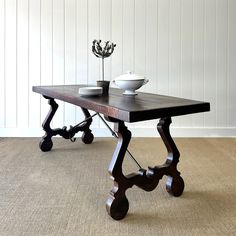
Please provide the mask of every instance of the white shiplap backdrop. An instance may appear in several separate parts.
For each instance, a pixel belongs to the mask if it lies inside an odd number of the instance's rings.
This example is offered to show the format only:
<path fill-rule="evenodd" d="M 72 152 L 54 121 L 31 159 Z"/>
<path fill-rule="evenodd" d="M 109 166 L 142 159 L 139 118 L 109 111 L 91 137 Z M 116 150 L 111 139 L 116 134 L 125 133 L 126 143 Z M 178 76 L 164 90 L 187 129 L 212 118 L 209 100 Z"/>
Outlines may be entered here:
<path fill-rule="evenodd" d="M 42 135 L 41 124 L 49 108 L 46 100 L 32 92 L 32 85 L 39 85 L 87 83 L 92 84 L 100 77 L 100 66 L 99 61 L 91 52 L 91 46 L 93 39 L 111 40 L 117 44 L 113 56 L 105 61 L 105 78 L 110 79 L 129 70 L 146 75 L 151 81 L 142 89 L 145 91 L 207 101 L 211 102 L 211 112 L 174 118 L 172 134 L 179 136 L 236 136 L 236 0 L 230 0 L 0 0 L 0 136 L 35 136 Z M 80 110 L 71 105 L 59 102 L 60 107 L 52 124 L 56 127 L 73 124 L 83 119 Z M 128 125 L 136 135 L 156 135 L 155 126 L 158 121 L 150 121 Z M 102 123 L 95 119 L 93 128 L 96 135 L 104 136 L 108 135 Z"/>

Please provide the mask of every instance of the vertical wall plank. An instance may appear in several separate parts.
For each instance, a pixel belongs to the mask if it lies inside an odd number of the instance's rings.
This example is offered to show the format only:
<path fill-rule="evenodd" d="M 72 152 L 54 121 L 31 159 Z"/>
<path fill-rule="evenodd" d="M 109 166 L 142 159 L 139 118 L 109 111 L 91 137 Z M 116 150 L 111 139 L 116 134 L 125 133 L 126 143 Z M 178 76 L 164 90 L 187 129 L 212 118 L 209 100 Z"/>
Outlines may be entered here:
<path fill-rule="evenodd" d="M 100 0 L 100 21 L 99 19 L 100 25 L 99 24 L 100 32 L 100 39 L 106 41 L 112 41 L 112 35 L 111 31 L 112 19 L 111 15 L 112 13 L 112 0 Z M 110 81 L 111 81 L 111 77 L 112 69 L 111 67 L 112 55 L 104 60 L 104 79 Z M 105 124 L 99 120 L 99 127 L 105 128 Z M 101 72 L 102 74 L 102 70 L 100 70 Z"/>
<path fill-rule="evenodd" d="M 152 92 L 156 92 L 156 76 L 157 50 L 157 1 L 151 1 L 135 1 L 135 27 L 134 32 L 135 42 L 134 70 L 136 74 L 143 75 L 149 80 L 148 84 L 142 87 L 139 91 L 145 92 L 148 91 Z M 151 127 L 155 127 L 157 122 L 155 119 L 154 121 L 142 122 L 135 123 L 135 128 Z M 142 17 L 139 16 L 142 15 Z"/>
<path fill-rule="evenodd" d="M 112 6 L 112 1 L 110 0 L 100 0 L 100 37 L 102 40 L 109 41 L 107 40 L 111 41 L 112 40 L 111 35 L 112 37 L 111 31 L 112 19 L 111 15 L 112 11 L 111 12 Z M 104 67 L 105 69 L 104 74 L 105 80 L 111 80 L 111 64 L 112 56 L 110 57 L 105 59 Z"/>
<path fill-rule="evenodd" d="M 229 15 L 228 30 L 229 30 L 228 35 L 229 39 L 228 40 L 228 88 L 228 126 L 231 127 L 236 127 L 236 104 L 235 100 L 236 94 L 236 64 L 235 66 L 236 58 L 236 34 L 235 19 L 236 5 L 236 1 L 232 0 L 229 0 L 228 11 L 229 11 Z"/>
<path fill-rule="evenodd" d="M 75 0 L 66 0 L 65 9 L 65 83 L 68 84 L 75 84 L 76 80 L 76 75 L 75 71 L 76 65 L 76 50 L 75 52 L 76 46 L 76 33 L 76 10 L 75 6 L 76 6 Z"/>
<path fill-rule="evenodd" d="M 154 0 L 149 0 L 151 1 L 146 1 L 146 7 L 145 5 L 146 10 L 145 15 L 146 15 L 145 20 L 145 49 L 144 54 L 145 62 L 145 71 L 143 71 L 144 75 L 149 79 L 149 81 L 143 88 L 144 91 L 147 91 L 152 93 L 156 93 L 157 91 L 157 67 L 157 36 L 158 28 L 157 24 L 158 22 L 157 20 L 158 16 L 157 12 L 158 6 L 158 1 Z M 155 128 L 158 121 L 154 120 L 152 121 L 144 122 L 146 123 L 141 122 L 134 127 L 141 127 L 139 128 L 146 127 Z"/>
<path fill-rule="evenodd" d="M 66 0 L 65 9 L 65 84 L 75 84 L 76 82 L 76 29 L 76 0 Z M 65 117 L 66 125 L 74 125 L 75 123 L 75 119 L 76 113 L 75 106 L 67 103 L 65 105 Z"/>
<path fill-rule="evenodd" d="M 17 4 L 16 0 L 8 0 L 5 2 L 6 6 L 6 19 L 5 17 L 6 22 L 5 35 L 6 39 L 5 44 L 5 87 L 6 111 L 5 109 L 7 119 L 6 120 L 6 128 L 15 128 L 17 125 L 17 77 L 16 79 L 17 71 L 16 57 L 17 58 L 16 52 L 17 36 L 16 32 L 17 32 L 16 28 L 17 26 L 16 22 L 17 10 Z"/>
<path fill-rule="evenodd" d="M 41 0 L 30 0 L 29 3 L 29 115 L 28 113 L 29 119 L 29 128 L 39 128 L 41 124 L 41 118 L 40 120 L 41 112 L 40 99 L 40 95 L 32 92 L 32 86 L 40 85 L 41 81 L 41 36 L 40 38 L 41 32 Z M 42 101 L 46 104 L 48 102 Z"/>
<path fill-rule="evenodd" d="M 217 45 L 216 52 L 217 66 L 216 64 L 217 73 L 216 75 L 217 83 L 216 111 L 216 117 L 217 121 L 216 125 L 219 126 L 226 127 L 227 125 L 227 106 L 224 105 L 227 104 L 227 83 L 225 82 L 227 78 L 227 51 L 228 29 L 228 4 L 224 3 L 228 1 L 222 0 L 217 0 L 216 11 L 216 40 Z"/>
<path fill-rule="evenodd" d="M 41 84 L 44 85 L 49 85 L 53 83 L 52 78 L 53 80 L 52 73 L 52 65 L 53 61 L 52 56 L 52 49 L 53 51 L 52 44 L 52 35 L 53 30 L 52 25 L 52 16 L 53 9 L 52 0 L 41 0 Z"/>
<path fill-rule="evenodd" d="M 123 3 L 123 33 L 122 31 L 123 37 L 123 53 L 122 51 L 123 57 L 123 70 L 125 74 L 129 71 L 130 71 L 134 72 L 135 68 L 135 17 L 135 5 L 136 1 L 134 0 L 124 0 Z M 128 127 L 132 128 L 136 125 L 134 123 L 132 124 L 128 124 Z"/>
<path fill-rule="evenodd" d="M 135 10 L 134 17 L 135 15 L 134 30 L 134 72 L 141 75 L 145 75 L 146 71 L 146 21 L 146 1 L 144 0 L 138 0 L 140 1 L 135 1 Z M 143 87 L 143 90 L 145 90 L 145 87 Z"/>
<path fill-rule="evenodd" d="M 193 58 L 193 67 L 192 88 L 192 97 L 193 99 L 203 101 L 204 99 L 204 29 L 205 21 L 204 23 L 205 13 L 204 0 L 194 0 L 193 3 Z M 193 126 L 198 127 L 203 127 L 204 123 L 204 114 L 195 114 L 197 115 L 193 115 Z"/>
<path fill-rule="evenodd" d="M 29 96 L 28 85 L 28 67 L 29 63 L 28 58 L 29 53 L 28 46 L 29 45 L 28 38 L 28 24 L 29 24 L 28 20 L 29 18 L 28 13 L 29 11 L 28 0 L 18 0 L 17 9 L 17 65 L 17 81 L 19 82 L 17 85 L 17 98 L 18 104 L 17 102 L 18 107 L 17 108 L 18 112 L 17 117 L 17 127 L 24 128 L 28 127 L 28 115 L 29 111 L 28 100 Z"/>
<path fill-rule="evenodd" d="M 100 9 L 99 0 L 89 0 L 88 3 L 88 46 L 87 44 L 88 50 L 88 83 L 91 84 L 95 84 L 97 80 L 101 79 L 100 76 L 100 66 L 101 64 L 99 59 L 92 54 L 92 43 L 94 39 L 99 39 L 100 37 L 100 21 L 99 23 L 100 15 Z"/>
<path fill-rule="evenodd" d="M 191 0 L 182 0 L 181 21 L 181 60 L 181 97 L 187 98 L 190 99 L 192 98 L 192 78 L 193 56 L 193 1 Z M 183 116 L 185 117 L 181 117 L 181 119 L 180 124 L 183 126 L 188 127 L 192 125 L 192 121 L 191 116 Z"/>
<path fill-rule="evenodd" d="M 181 25 L 182 1 L 180 0 L 171 0 L 170 3 L 169 25 L 169 95 L 172 96 L 176 96 L 176 97 L 180 96 L 180 92 L 181 70 Z M 173 124 L 172 126 L 179 126 L 180 121 L 178 121 L 182 118 L 176 117 L 175 116 L 172 120 Z"/>
<path fill-rule="evenodd" d="M 88 1 L 86 0 L 79 0 L 76 5 L 77 9 L 76 18 L 76 36 L 77 48 L 76 46 L 77 54 L 76 56 L 77 60 L 76 67 L 77 74 L 76 79 L 77 79 L 76 83 L 79 84 L 87 84 L 88 78 L 88 46 L 87 48 L 88 42 Z M 84 116 L 82 113 L 80 108 L 76 108 L 76 123 L 78 123 L 82 120 L 83 120 Z"/>
<path fill-rule="evenodd" d="M 205 114 L 205 126 L 208 127 L 214 127 L 216 124 L 216 1 L 214 0 L 205 1 L 205 55 L 204 59 L 205 65 L 204 63 L 205 72 L 204 77 L 205 81 L 204 86 L 204 98 L 205 100 L 210 102 L 211 104 L 211 112 Z"/>
<path fill-rule="evenodd" d="M 88 69 L 88 49 L 87 45 L 88 43 L 88 1 L 86 0 L 80 0 L 78 1 L 77 2 L 77 24 L 76 22 L 77 27 L 76 31 L 77 33 L 77 37 L 76 35 L 77 41 L 77 83 L 80 83 L 87 84 L 88 78 L 87 79 Z"/>
<path fill-rule="evenodd" d="M 111 65 L 112 69 L 112 73 L 111 77 L 114 78 L 117 76 L 121 75 L 123 72 L 123 53 L 122 55 L 123 49 L 122 51 L 123 45 L 123 5 L 124 0 L 113 0 L 112 3 L 112 21 L 111 19 L 112 25 L 112 39 L 113 41 L 116 45 L 114 52 L 112 56 L 112 63 Z M 110 86 L 113 86 L 112 82 Z"/>
<path fill-rule="evenodd" d="M 53 52 L 52 41 L 52 34 L 53 30 L 52 25 L 53 7 L 52 0 L 41 0 L 41 85 L 52 85 L 53 83 L 53 57 L 52 50 Z M 46 116 L 49 110 L 49 107 L 45 99 L 43 98 L 41 105 L 41 123 L 42 123 Z"/>
<path fill-rule="evenodd" d="M 53 56 L 52 65 L 52 77 L 53 75 L 52 82 L 54 84 L 60 85 L 64 84 L 65 75 L 64 66 L 65 61 L 64 58 L 65 45 L 64 38 L 64 0 L 53 0 L 52 5 L 53 3 L 52 28 L 52 58 Z M 54 127 L 62 127 L 64 124 L 64 103 L 60 101 L 57 101 L 59 107 L 54 117 L 53 122 Z"/>
<path fill-rule="evenodd" d="M 95 56 L 92 52 L 92 43 L 94 39 L 100 39 L 100 1 L 98 0 L 88 0 L 88 40 L 87 44 L 88 52 L 88 84 L 96 84 L 96 81 L 101 79 L 101 73 L 100 75 L 101 69 L 101 60 L 96 57 Z M 92 128 L 95 127 L 99 127 L 99 121 L 97 117 L 95 117 L 91 126 Z"/>
<path fill-rule="evenodd" d="M 181 9 L 182 5 L 180 0 L 171 0 L 170 3 L 170 30 L 169 51 L 169 94 L 172 96 L 180 96 L 180 81 L 181 55 Z"/>
<path fill-rule="evenodd" d="M 160 94 L 168 94 L 169 92 L 169 40 L 169 19 L 170 1 L 168 0 L 159 0 L 158 3 L 158 42 L 157 40 L 158 46 L 158 50 L 157 48 L 158 54 L 158 82 L 157 80 L 158 92 Z"/>
<path fill-rule="evenodd" d="M 5 2 L 4 0 L 0 0 L 0 53 L 1 51 L 0 56 L 0 128 L 4 128 L 5 124 Z"/>
<path fill-rule="evenodd" d="M 133 0 L 127 0 L 123 1 L 123 71 L 125 72 L 134 70 L 134 17 L 135 1 Z"/>
<path fill-rule="evenodd" d="M 158 15 L 157 11 L 158 7 L 158 1 L 154 0 L 149 0 L 151 1 L 146 1 L 146 44 L 145 48 L 146 48 L 145 52 L 146 56 L 145 55 L 146 61 L 145 60 L 146 67 L 146 71 L 145 73 L 149 81 L 147 85 L 145 85 L 145 89 L 150 92 L 154 93 L 158 92 L 156 91 L 157 77 L 157 48 L 158 22 Z"/>
<path fill-rule="evenodd" d="M 147 45 L 146 40 L 146 25 L 147 15 L 146 17 L 147 12 L 146 1 L 144 0 L 138 0 L 140 1 L 135 1 L 134 10 L 134 69 L 134 73 L 141 75 L 146 75 L 146 49 Z M 133 124 L 132 123 L 133 127 L 139 127 L 144 125 L 142 122 Z M 143 91 L 143 92 L 147 91 L 146 86 L 144 86 L 138 91 Z M 150 124 L 151 126 L 151 122 L 148 122 Z M 145 125 L 146 128 L 147 124 L 147 123 Z"/>

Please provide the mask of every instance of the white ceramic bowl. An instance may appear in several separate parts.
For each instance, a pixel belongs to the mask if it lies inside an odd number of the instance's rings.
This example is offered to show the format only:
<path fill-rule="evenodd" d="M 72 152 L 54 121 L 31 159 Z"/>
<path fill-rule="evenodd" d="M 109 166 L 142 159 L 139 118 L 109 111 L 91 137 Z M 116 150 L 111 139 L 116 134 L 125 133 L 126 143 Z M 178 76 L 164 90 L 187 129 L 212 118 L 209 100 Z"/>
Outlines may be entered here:
<path fill-rule="evenodd" d="M 138 94 L 134 91 L 140 88 L 147 83 L 150 81 L 143 76 L 133 74 L 129 72 L 129 73 L 116 77 L 113 81 L 119 88 L 125 90 L 123 94 L 126 95 L 134 95 Z"/>

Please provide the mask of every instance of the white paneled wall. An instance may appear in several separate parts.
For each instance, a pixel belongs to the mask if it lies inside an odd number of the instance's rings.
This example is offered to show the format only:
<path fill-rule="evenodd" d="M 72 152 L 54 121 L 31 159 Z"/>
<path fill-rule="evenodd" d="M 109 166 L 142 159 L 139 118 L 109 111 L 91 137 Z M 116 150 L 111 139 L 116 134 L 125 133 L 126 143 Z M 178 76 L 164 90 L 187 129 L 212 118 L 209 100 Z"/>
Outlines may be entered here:
<path fill-rule="evenodd" d="M 0 0 L 0 136 L 35 136 L 42 135 L 41 124 L 49 109 L 47 101 L 31 91 L 33 85 L 69 84 L 84 83 L 93 84 L 101 77 L 100 62 L 91 52 L 92 41 L 96 39 L 111 40 L 117 44 L 113 56 L 105 60 L 105 79 L 111 79 L 129 70 L 146 75 L 150 81 L 142 90 L 149 92 L 207 101 L 211 102 L 211 112 L 173 118 L 173 134 L 181 136 L 236 136 L 236 0 L 230 0 Z M 83 117 L 79 109 L 69 104 L 58 102 L 60 107 L 52 124 L 56 127 L 72 125 L 80 121 Z M 147 121 L 128 125 L 136 135 L 156 135 L 155 126 L 158 121 Z M 108 134 L 102 123 L 96 118 L 93 125 L 96 135 L 104 136 Z"/>

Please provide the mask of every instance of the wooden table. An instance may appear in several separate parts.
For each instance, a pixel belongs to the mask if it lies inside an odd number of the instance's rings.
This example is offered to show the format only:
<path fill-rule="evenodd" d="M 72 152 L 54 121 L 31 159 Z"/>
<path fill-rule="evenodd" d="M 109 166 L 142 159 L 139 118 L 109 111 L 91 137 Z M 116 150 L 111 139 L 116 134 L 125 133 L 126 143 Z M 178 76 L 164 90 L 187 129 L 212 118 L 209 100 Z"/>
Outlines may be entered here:
<path fill-rule="evenodd" d="M 164 175 L 168 175 L 166 186 L 167 191 L 172 195 L 177 197 L 181 195 L 184 189 L 184 182 L 180 175 L 180 172 L 176 169 L 180 154 L 170 134 L 169 129 L 171 122 L 171 117 L 201 112 L 205 112 L 210 110 L 210 103 L 167 96 L 145 93 L 138 93 L 136 97 L 131 97 L 122 95 L 122 91 L 118 89 L 110 88 L 109 95 L 105 96 L 89 97 L 81 97 L 78 93 L 78 89 L 86 85 L 63 85 L 61 86 L 34 86 L 33 91 L 41 94 L 47 99 L 50 106 L 50 110 L 42 126 L 45 132 L 40 143 L 40 149 L 43 151 L 50 151 L 53 145 L 52 136 L 59 135 L 64 138 L 73 140 L 74 135 L 79 131 L 83 132 L 82 141 L 86 144 L 92 143 L 94 137 L 90 129 L 92 118 L 88 110 L 103 114 L 106 120 L 114 123 L 114 130 L 118 138 L 118 142 L 108 169 L 111 176 L 114 181 L 114 186 L 109 195 L 106 205 L 107 212 L 113 219 L 118 220 L 123 219 L 127 214 L 129 207 L 129 203 L 125 193 L 127 189 L 135 185 L 146 191 L 152 191 L 158 185 L 159 181 Z M 163 165 L 148 168 L 147 170 L 140 168 L 137 173 L 132 173 L 125 176 L 122 171 L 122 165 L 131 137 L 131 133 L 125 125 L 125 122 L 134 122 L 155 119 L 160 119 L 157 125 L 157 129 L 167 149 L 168 154 L 166 161 Z M 66 127 L 53 129 L 49 126 L 58 107 L 54 99 L 57 99 L 81 107 L 85 117 L 85 121 L 68 129 Z"/>

